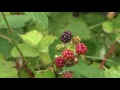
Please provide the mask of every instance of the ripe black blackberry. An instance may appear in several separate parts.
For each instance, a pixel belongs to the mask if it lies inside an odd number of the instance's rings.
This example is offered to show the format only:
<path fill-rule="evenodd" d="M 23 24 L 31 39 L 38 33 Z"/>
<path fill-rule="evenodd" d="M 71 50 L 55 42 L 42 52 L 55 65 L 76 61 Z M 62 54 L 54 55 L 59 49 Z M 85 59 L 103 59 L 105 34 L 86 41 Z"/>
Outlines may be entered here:
<path fill-rule="evenodd" d="M 72 38 L 72 33 L 69 31 L 64 31 L 64 34 L 63 32 L 60 38 L 60 40 L 64 43 L 70 42 Z"/>

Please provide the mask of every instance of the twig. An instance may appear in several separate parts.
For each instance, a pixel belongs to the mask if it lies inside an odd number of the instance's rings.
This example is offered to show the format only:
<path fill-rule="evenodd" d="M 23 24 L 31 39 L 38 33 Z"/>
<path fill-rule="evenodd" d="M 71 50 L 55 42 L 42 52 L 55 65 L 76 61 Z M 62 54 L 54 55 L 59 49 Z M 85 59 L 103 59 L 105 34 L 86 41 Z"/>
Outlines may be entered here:
<path fill-rule="evenodd" d="M 117 41 L 115 41 L 106 55 L 102 61 L 100 65 L 100 69 L 102 69 L 103 65 L 104 65 L 107 59 L 113 51 L 115 46 L 117 43 Z"/>
<path fill-rule="evenodd" d="M 8 37 L 1 33 L 0 32 L 0 37 L 1 37 L 7 40 L 11 43 L 12 43 L 12 40 Z"/>
<path fill-rule="evenodd" d="M 97 60 L 102 61 L 103 58 L 92 56 L 84 56 L 88 59 L 96 60 L 97 62 Z M 120 64 L 116 62 L 114 62 L 114 61 L 110 59 L 106 59 L 107 61 L 112 62 L 118 65 Z"/>

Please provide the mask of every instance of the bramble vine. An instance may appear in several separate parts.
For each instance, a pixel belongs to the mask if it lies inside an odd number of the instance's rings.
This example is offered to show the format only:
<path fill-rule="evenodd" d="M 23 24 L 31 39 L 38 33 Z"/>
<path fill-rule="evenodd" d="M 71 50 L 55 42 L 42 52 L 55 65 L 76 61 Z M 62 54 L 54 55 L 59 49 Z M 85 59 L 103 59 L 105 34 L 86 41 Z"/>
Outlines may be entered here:
<path fill-rule="evenodd" d="M 120 71 L 119 58 L 120 56 L 119 51 L 120 33 L 119 35 L 120 29 L 119 23 L 120 17 L 119 12 L 1 12 L 0 17 L 0 43 L 1 47 L 0 48 L 0 78 L 120 78 Z"/>

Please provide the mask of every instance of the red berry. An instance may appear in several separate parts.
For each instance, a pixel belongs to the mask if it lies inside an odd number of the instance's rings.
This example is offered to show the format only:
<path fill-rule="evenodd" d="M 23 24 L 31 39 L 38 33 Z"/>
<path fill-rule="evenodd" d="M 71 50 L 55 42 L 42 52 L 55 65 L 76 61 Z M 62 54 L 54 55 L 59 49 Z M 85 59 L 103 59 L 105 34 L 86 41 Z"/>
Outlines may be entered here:
<path fill-rule="evenodd" d="M 64 57 L 59 56 L 61 57 L 57 57 L 55 60 L 56 66 L 60 68 L 61 66 L 62 68 L 65 64 L 65 62 L 63 58 Z"/>
<path fill-rule="evenodd" d="M 63 72 L 62 78 L 73 78 L 73 73 L 74 72 L 68 71 L 64 73 Z"/>
<path fill-rule="evenodd" d="M 70 50 L 64 50 L 62 53 L 62 55 L 64 59 L 64 60 L 68 60 L 72 61 L 74 58 L 74 53 Z"/>
<path fill-rule="evenodd" d="M 79 54 L 85 54 L 87 51 L 87 47 L 84 43 L 80 43 L 76 45 L 76 53 Z"/>

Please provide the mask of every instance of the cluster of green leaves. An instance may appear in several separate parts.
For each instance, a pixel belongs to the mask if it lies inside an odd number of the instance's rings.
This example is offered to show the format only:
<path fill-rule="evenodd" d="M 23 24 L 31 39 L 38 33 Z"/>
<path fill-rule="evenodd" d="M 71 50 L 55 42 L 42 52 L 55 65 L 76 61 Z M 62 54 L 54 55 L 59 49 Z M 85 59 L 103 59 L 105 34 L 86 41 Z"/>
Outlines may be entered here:
<path fill-rule="evenodd" d="M 89 13 L 79 12 L 79 14 L 76 18 L 73 14 L 73 12 L 23 12 L 23 14 L 19 15 L 16 14 L 18 13 L 14 13 L 14 15 L 9 12 L 5 12 L 6 17 L 12 29 L 14 30 L 13 35 L 18 46 L 23 54 L 28 60 L 33 68 L 35 69 L 37 73 L 35 76 L 37 78 L 55 78 L 55 74 L 51 71 L 47 69 L 46 69 L 54 59 L 55 55 L 58 54 L 55 49 L 55 46 L 60 43 L 59 36 L 66 30 L 71 30 L 72 34 L 81 38 L 82 42 L 84 42 L 88 47 L 88 52 L 86 55 L 86 59 L 85 63 L 80 57 L 80 62 L 76 65 L 74 67 L 68 68 L 64 68 L 65 71 L 69 70 L 73 72 L 75 78 L 113 78 L 120 77 L 119 66 L 120 61 L 119 60 L 120 56 L 119 51 L 120 51 L 119 44 L 115 47 L 115 50 L 109 58 L 110 60 L 107 61 L 105 65 L 105 69 L 101 70 L 99 68 L 99 63 L 100 65 L 102 59 L 108 51 L 113 42 L 116 40 L 120 43 L 120 25 L 119 27 L 120 21 L 120 15 L 119 15 L 115 18 L 109 20 L 105 18 L 102 12 L 93 12 Z M 8 40 L 1 36 L 3 36 L 3 35 L 9 38 L 10 39 L 11 38 L 9 34 L 7 26 L 1 14 L 0 17 L 0 68 L 1 66 L 0 73 L 0 77 L 5 77 L 10 78 L 14 77 L 19 78 L 17 77 L 24 78 L 24 77 L 28 78 L 30 77 L 27 72 L 23 69 L 15 69 L 15 63 L 17 59 L 21 57 L 19 53 L 12 43 L 11 44 Z M 92 58 L 87 58 L 90 57 Z"/>

